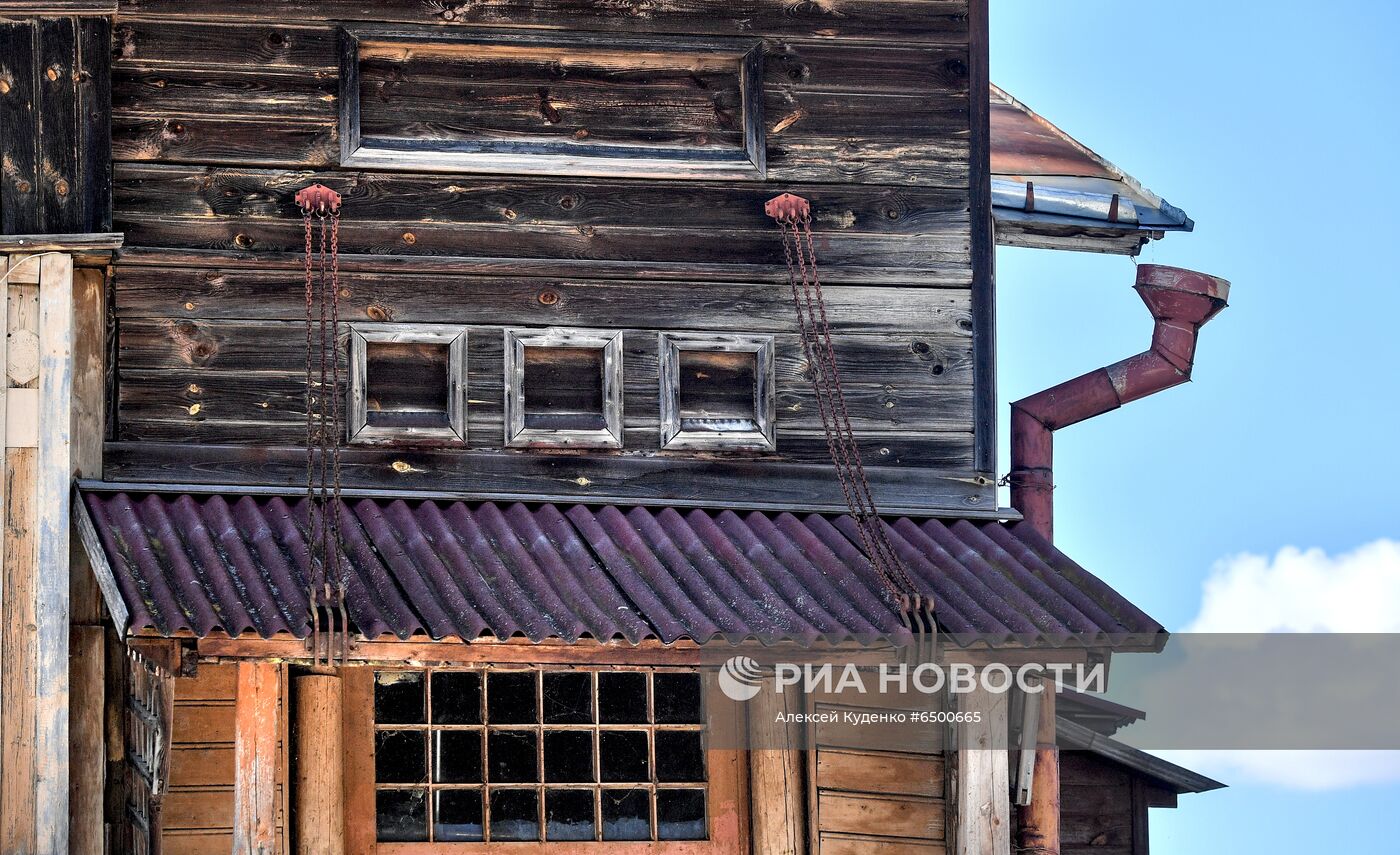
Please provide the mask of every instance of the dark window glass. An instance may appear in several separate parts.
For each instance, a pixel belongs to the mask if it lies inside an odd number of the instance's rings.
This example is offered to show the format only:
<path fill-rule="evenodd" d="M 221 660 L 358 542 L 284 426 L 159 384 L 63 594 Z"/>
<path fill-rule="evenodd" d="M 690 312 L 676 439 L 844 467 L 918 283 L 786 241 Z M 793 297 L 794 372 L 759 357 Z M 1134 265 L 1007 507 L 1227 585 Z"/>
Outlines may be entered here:
<path fill-rule="evenodd" d="M 650 782 L 650 769 L 648 759 L 647 733 L 643 731 L 602 731 L 599 735 L 599 753 L 601 768 L 601 779 L 605 782 Z"/>
<path fill-rule="evenodd" d="M 474 730 L 435 731 L 433 751 L 435 783 L 482 783 L 481 732 Z"/>
<path fill-rule="evenodd" d="M 420 672 L 389 672 L 375 673 L 374 702 L 375 721 L 380 724 L 420 724 L 425 722 L 424 711 L 424 675 Z"/>
<path fill-rule="evenodd" d="M 538 759 L 536 734 L 532 731 L 520 731 L 507 730 L 488 732 L 488 750 L 490 783 L 533 783 L 538 781 Z"/>
<path fill-rule="evenodd" d="M 488 720 L 490 724 L 528 724 L 537 722 L 536 690 L 536 674 L 532 672 L 503 672 L 488 674 Z"/>
<path fill-rule="evenodd" d="M 703 724 L 700 675 L 691 673 L 659 673 L 654 676 L 654 693 L 655 721 L 660 724 Z"/>
<path fill-rule="evenodd" d="M 679 354 L 679 387 L 678 404 L 681 427 L 686 430 L 700 430 L 718 432 L 754 430 L 756 422 L 755 401 L 756 392 L 757 356 L 752 352 L 682 350 Z"/>
<path fill-rule="evenodd" d="M 545 779 L 547 783 L 575 783 L 594 782 L 592 732 L 588 730 L 572 730 L 568 731 L 546 731 L 544 737 L 544 757 Z"/>
<path fill-rule="evenodd" d="M 552 841 L 580 841 L 593 840 L 595 835 L 594 796 L 591 790 L 547 790 L 545 797 L 546 825 L 546 839 Z"/>
<path fill-rule="evenodd" d="M 425 781 L 427 776 L 426 747 L 426 734 L 422 731 L 378 731 L 375 737 L 375 781 L 382 783 L 417 783 Z"/>
<path fill-rule="evenodd" d="M 415 842 L 428 840 L 427 829 L 427 790 L 379 790 L 376 795 L 376 826 L 378 840 L 389 842 Z"/>
<path fill-rule="evenodd" d="M 637 672 L 598 673 L 598 706 L 600 723 L 647 723 L 646 674 Z"/>
<path fill-rule="evenodd" d="M 695 731 L 666 731 L 658 730 L 655 734 L 655 747 L 657 778 L 658 782 L 675 782 L 686 783 L 701 782 L 705 781 L 704 756 L 701 734 Z"/>
<path fill-rule="evenodd" d="M 604 840 L 647 840 L 651 839 L 650 826 L 650 809 L 648 791 L 640 789 L 627 790 L 603 790 L 601 794 L 601 808 Z"/>
<path fill-rule="evenodd" d="M 594 347 L 554 347 L 526 346 L 524 350 L 523 393 L 524 427 L 528 429 L 599 430 L 605 429 L 603 377 L 604 355 L 602 349 Z"/>
<path fill-rule="evenodd" d="M 491 837 L 493 841 L 531 841 L 539 839 L 538 792 L 534 790 L 508 790 L 492 790 L 490 799 Z"/>
<path fill-rule="evenodd" d="M 366 348 L 365 387 L 368 424 L 398 427 L 446 427 L 449 423 L 447 407 L 449 392 L 449 349 L 447 345 L 428 343 L 398 343 L 369 341 Z"/>
<path fill-rule="evenodd" d="M 439 672 L 432 675 L 432 718 L 434 724 L 481 724 L 481 697 L 480 674 L 473 672 Z"/>
<path fill-rule="evenodd" d="M 657 838 L 664 840 L 698 840 L 707 838 L 705 810 L 705 790 L 657 790 Z"/>
<path fill-rule="evenodd" d="M 593 713 L 591 675 L 587 673 L 544 673 L 543 678 L 544 724 L 586 724 L 593 722 Z"/>
<path fill-rule="evenodd" d="M 439 841 L 483 841 L 483 818 L 482 795 L 479 790 L 439 790 L 436 794 L 434 821 L 434 838 Z"/>

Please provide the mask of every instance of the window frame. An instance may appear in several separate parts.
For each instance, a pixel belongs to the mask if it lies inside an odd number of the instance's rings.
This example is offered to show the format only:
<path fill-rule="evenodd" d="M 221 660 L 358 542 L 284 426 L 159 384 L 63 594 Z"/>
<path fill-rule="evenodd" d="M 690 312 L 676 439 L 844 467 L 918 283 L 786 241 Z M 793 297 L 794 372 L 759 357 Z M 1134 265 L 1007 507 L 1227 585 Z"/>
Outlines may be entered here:
<path fill-rule="evenodd" d="M 766 129 L 763 116 L 764 40 L 752 38 L 649 36 L 643 39 L 623 34 L 574 33 L 490 28 L 396 28 L 380 26 L 341 26 L 339 34 L 339 154 L 341 167 L 494 174 L 539 174 L 584 177 L 618 177 L 760 181 L 766 178 Z M 614 52 L 637 51 L 734 55 L 742 102 L 743 147 L 731 151 L 707 152 L 660 144 L 645 146 L 619 144 L 594 150 L 574 150 L 563 144 L 548 142 L 519 142 L 502 139 L 442 142 L 425 139 L 363 136 L 361 132 L 360 49 L 362 44 L 406 47 L 445 44 L 466 48 L 476 45 L 499 45 L 532 48 L 556 48 L 576 52 L 603 47 Z"/>
<path fill-rule="evenodd" d="M 662 332 L 660 336 L 660 417 L 661 447 L 666 450 L 776 451 L 776 386 L 773 336 L 718 333 L 694 333 Z M 754 430 L 723 433 L 685 429 L 680 415 L 681 355 L 685 351 L 755 353 Z"/>
<path fill-rule="evenodd" d="M 509 448 L 552 448 L 619 449 L 623 447 L 623 335 L 621 331 L 551 327 L 544 329 L 508 328 L 504 330 L 504 366 L 505 388 L 504 414 L 505 446 Z M 599 429 L 526 428 L 524 393 L 525 351 L 526 347 L 597 349 L 602 351 L 602 399 L 604 427 Z"/>
<path fill-rule="evenodd" d="M 394 670 L 427 671 L 475 671 L 481 674 L 498 671 L 534 671 L 559 672 L 573 670 L 599 672 L 637 671 L 656 672 L 696 672 L 695 668 L 664 665 L 636 665 L 592 666 L 514 663 L 507 665 L 448 666 L 435 668 L 388 665 L 384 667 L 355 667 L 342 670 L 342 712 L 346 802 L 344 816 L 346 850 L 374 855 L 556 855 L 577 853 L 603 855 L 741 855 L 748 851 L 749 805 L 747 751 L 710 749 L 707 753 L 708 840 L 659 841 L 596 841 L 380 842 L 376 840 L 374 671 Z M 715 699 L 707 695 L 706 701 L 711 707 L 710 726 L 723 728 L 743 726 L 744 712 L 735 701 L 724 711 L 713 710 Z M 707 728 L 707 744 L 738 744 L 738 733 L 718 733 Z"/>
<path fill-rule="evenodd" d="M 396 444 L 450 445 L 463 446 L 467 445 L 468 391 L 467 326 L 435 324 L 354 323 L 349 325 L 349 390 L 346 422 L 349 443 L 377 445 Z M 446 404 L 447 427 L 373 425 L 369 423 L 368 402 L 372 392 L 367 388 L 368 346 L 376 344 L 433 344 L 446 346 L 448 353 L 448 392 Z"/>

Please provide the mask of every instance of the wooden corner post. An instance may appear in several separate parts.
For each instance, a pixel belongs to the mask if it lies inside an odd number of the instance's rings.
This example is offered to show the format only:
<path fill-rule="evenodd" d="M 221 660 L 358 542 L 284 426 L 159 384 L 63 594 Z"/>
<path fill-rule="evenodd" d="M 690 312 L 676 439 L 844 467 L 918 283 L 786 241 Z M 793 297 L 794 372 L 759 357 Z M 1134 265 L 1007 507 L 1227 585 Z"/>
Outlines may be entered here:
<path fill-rule="evenodd" d="M 292 700 L 295 724 L 292 729 L 293 785 L 293 826 L 296 855 L 345 855 L 343 779 L 342 694 L 341 678 L 337 673 L 301 673 L 292 678 Z"/>
<path fill-rule="evenodd" d="M 989 692 L 979 684 L 973 691 L 957 695 L 961 700 L 960 711 L 967 713 L 970 720 L 960 725 L 960 740 L 957 753 L 956 814 L 956 852 L 960 855 L 1008 855 L 1010 851 L 1010 810 L 1007 694 Z"/>
<path fill-rule="evenodd" d="M 238 665 L 237 692 L 235 703 L 235 764 L 234 823 L 232 843 L 232 855 L 277 855 L 276 833 L 277 813 L 276 780 L 278 759 L 281 665 L 261 662 L 243 662 Z"/>

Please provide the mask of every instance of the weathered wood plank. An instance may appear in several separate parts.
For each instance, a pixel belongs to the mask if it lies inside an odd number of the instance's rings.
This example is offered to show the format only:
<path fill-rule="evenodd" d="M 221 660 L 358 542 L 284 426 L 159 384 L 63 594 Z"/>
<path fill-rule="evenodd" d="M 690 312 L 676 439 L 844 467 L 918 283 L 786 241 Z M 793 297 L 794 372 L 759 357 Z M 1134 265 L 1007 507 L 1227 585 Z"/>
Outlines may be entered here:
<path fill-rule="evenodd" d="M 993 693 L 981 689 L 960 696 L 961 711 L 980 714 L 980 722 L 962 725 L 961 740 L 957 754 L 957 788 L 954 798 L 957 813 L 955 851 L 967 855 L 1002 855 L 1010 850 L 1009 758 L 1005 747 L 1007 739 L 1007 699 L 1004 693 Z"/>
<path fill-rule="evenodd" d="M 845 511 L 844 497 L 828 466 L 749 461 L 512 452 L 436 452 L 420 450 L 389 451 L 351 448 L 342 453 L 342 481 L 347 490 L 422 491 L 426 493 L 503 500 L 580 501 L 706 506 L 722 495 L 726 506 L 738 508 L 806 508 L 825 511 Z M 305 483 L 305 449 L 289 445 L 253 449 L 225 446 L 154 443 L 108 443 L 104 476 L 111 481 L 235 485 L 271 485 L 292 490 Z M 993 484 L 927 470 L 866 466 L 880 510 L 891 513 L 919 513 L 935 508 L 973 518 L 996 514 Z M 734 499 L 733 484 L 746 484 L 744 497 Z"/>
<path fill-rule="evenodd" d="M 590 280 L 572 277 L 442 275 L 387 272 L 369 274 L 341 272 L 340 317 L 345 321 L 428 323 L 461 320 L 477 325 L 594 326 L 625 310 L 628 326 L 634 329 L 753 332 L 791 331 L 797 327 L 791 292 L 786 283 L 635 280 Z M 298 270 L 144 266 L 120 264 L 114 281 L 116 314 L 123 319 L 160 318 L 305 321 Z M 946 330 L 966 335 L 970 317 L 968 293 L 955 289 L 920 289 L 832 285 L 823 291 L 834 334 Z M 962 382 L 951 374 L 943 377 L 947 382 Z"/>
<path fill-rule="evenodd" d="M 914 841 L 886 838 L 868 835 L 856 835 L 825 832 L 820 835 L 820 855 L 945 855 L 948 851 L 947 847 L 941 842 Z"/>
<path fill-rule="evenodd" d="M 0 232 L 11 234 L 39 233 L 44 232 L 38 172 L 38 124 L 39 119 L 38 84 L 35 76 L 38 28 L 33 20 L 0 22 L 0 165 Z"/>
<path fill-rule="evenodd" d="M 106 232 L 111 228 L 111 193 L 112 171 L 111 130 L 111 18 L 103 17 L 84 17 L 77 21 L 78 40 L 76 88 L 76 117 L 80 180 L 78 190 L 81 201 L 77 231 Z"/>
<path fill-rule="evenodd" d="M 941 757 L 930 755 L 914 755 L 869 751 L 844 751 L 824 748 L 817 755 L 817 785 L 824 789 L 877 794 L 918 796 L 941 798 L 944 792 L 943 763 Z"/>
<path fill-rule="evenodd" d="M 267 663 L 239 663 L 238 693 L 235 703 L 235 776 L 233 828 L 233 852 L 237 855 L 272 855 L 275 851 L 275 830 L 278 820 L 278 808 L 276 794 L 276 774 L 279 753 L 277 748 L 281 713 L 281 666 Z"/>
<path fill-rule="evenodd" d="M 70 536 L 69 530 L 72 466 L 73 334 L 74 330 L 73 261 L 67 254 L 52 254 L 40 260 L 39 327 L 40 353 L 39 396 L 39 422 L 44 428 L 38 451 L 34 488 L 36 506 L 42 510 L 35 522 L 37 533 L 34 652 L 36 660 L 35 751 L 37 757 L 34 806 L 38 853 L 62 853 L 68 851 L 69 811 L 68 797 L 69 751 L 68 714 L 69 710 Z"/>
<path fill-rule="evenodd" d="M 803 701 L 792 693 L 781 694 L 764 691 L 754 698 L 747 706 L 748 719 L 751 811 L 751 830 L 753 851 L 778 855 L 806 855 L 808 844 L 807 794 L 804 785 L 806 759 L 799 739 L 793 739 L 789 725 L 778 721 L 780 715 L 802 712 Z"/>
<path fill-rule="evenodd" d="M 234 740 L 234 711 L 232 703 L 210 704 L 188 704 L 180 703 L 173 726 L 172 741 L 175 745 L 190 744 L 232 744 Z"/>
<path fill-rule="evenodd" d="M 692 182 L 662 186 L 650 181 L 544 180 L 521 177 L 474 177 L 445 181 L 440 177 L 374 173 L 288 172 L 268 170 L 209 169 L 123 164 L 116 169 L 116 195 L 123 217 L 184 217 L 298 221 L 301 215 L 292 197 L 301 188 L 319 182 L 341 193 L 356 222 L 396 223 L 411 231 L 420 223 L 515 227 L 519 233 L 546 226 L 751 231 L 774 241 L 773 222 L 764 214 L 763 204 L 774 193 L 771 187 L 741 183 Z M 784 188 L 811 201 L 817 230 L 824 240 L 837 233 L 917 236 L 925 249 L 939 248 L 935 233 L 967 225 L 968 196 L 965 191 L 930 188 L 859 187 L 797 184 Z"/>
<path fill-rule="evenodd" d="M 342 688 L 340 675 L 318 674 L 299 675 L 292 681 L 295 694 L 295 722 L 294 741 L 296 757 L 293 787 L 295 835 L 302 850 L 315 855 L 342 855 L 346 850 L 344 838 L 345 807 L 343 789 Z M 360 787 L 361 782 L 357 780 L 353 784 Z"/>
<path fill-rule="evenodd" d="M 70 852 L 104 852 L 104 801 L 106 778 L 103 687 L 105 666 L 104 628 L 99 625 L 72 627 L 71 683 L 69 804 Z"/>
<path fill-rule="evenodd" d="M 708 264 L 750 274 L 756 269 L 769 273 L 782 267 L 781 246 L 772 233 L 637 227 L 544 225 L 480 225 L 467 230 L 457 225 L 417 222 L 408 227 L 402 222 L 373 223 L 347 219 L 340 229 L 341 248 L 345 253 L 394 254 L 420 256 L 574 259 L 585 270 L 589 262 L 672 265 Z M 834 283 L 872 281 L 926 285 L 961 285 L 966 281 L 968 257 L 967 234 L 958 228 L 914 237 L 838 233 L 821 237 L 823 279 Z M 178 218 L 127 214 L 119 208 L 113 221 L 133 246 L 232 250 L 261 253 L 292 253 L 304 242 L 301 223 L 295 220 Z M 724 247 L 724 255 L 717 256 L 716 247 Z"/>
<path fill-rule="evenodd" d="M 4 566 L 3 654 L 0 658 L 0 694 L 4 695 L 3 719 L 0 723 L 0 770 L 6 785 L 0 788 L 0 852 L 33 852 L 36 846 L 35 793 L 36 764 L 34 724 L 37 666 L 32 649 L 35 606 L 37 535 L 33 485 L 37 470 L 37 448 L 5 449 Z"/>
<path fill-rule="evenodd" d="M 180 0 L 122 0 L 121 10 L 146 16 L 182 17 L 201 20 L 246 22 L 262 20 L 369 21 L 475 27 L 536 27 L 634 33 L 678 33 L 720 35 L 745 35 L 756 33 L 794 37 L 841 38 L 888 38 L 927 43 L 965 43 L 967 36 L 966 4 L 957 0 L 845 0 L 839 6 L 797 3 L 786 0 L 735 0 L 719 10 L 705 0 L 668 0 L 642 5 L 633 3 L 600 5 L 584 0 L 493 0 L 487 3 L 451 3 L 398 0 L 377 3 L 364 0 L 329 0 L 309 7 L 294 0 L 236 0 L 230 3 L 207 0 L 191 4 Z"/>
<path fill-rule="evenodd" d="M 922 799 L 906 797 L 863 795 L 823 791 L 818 794 L 818 824 L 820 831 L 862 834 L 876 834 L 920 840 L 938 840 L 944 837 L 944 802 L 940 799 Z"/>
<path fill-rule="evenodd" d="M 40 18 L 38 26 L 38 68 L 42 70 L 38 77 L 40 114 L 39 147 L 39 191 L 44 233 L 59 233 L 88 230 L 82 223 L 82 190 L 79 173 L 78 128 L 78 112 L 76 84 L 77 46 L 77 22 L 75 18 Z"/>

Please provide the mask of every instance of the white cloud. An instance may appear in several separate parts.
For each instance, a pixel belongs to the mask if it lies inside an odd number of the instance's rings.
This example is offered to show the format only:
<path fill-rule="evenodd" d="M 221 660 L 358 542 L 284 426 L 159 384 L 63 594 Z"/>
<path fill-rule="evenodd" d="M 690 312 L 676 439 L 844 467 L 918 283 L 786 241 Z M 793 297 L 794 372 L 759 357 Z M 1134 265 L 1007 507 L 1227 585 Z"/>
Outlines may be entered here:
<path fill-rule="evenodd" d="M 1400 633 L 1400 541 L 1380 539 L 1335 556 L 1316 548 L 1304 550 L 1288 545 L 1272 557 L 1245 553 L 1218 561 L 1203 586 L 1201 609 L 1185 631 L 1193 633 L 1333 632 L 1358 633 Z M 1362 750 L 1216 750 L 1212 751 L 1162 751 L 1154 753 L 1226 781 L 1241 783 L 1246 781 L 1314 792 L 1400 782 L 1400 751 Z"/>
<path fill-rule="evenodd" d="M 1400 632 L 1400 541 L 1380 539 L 1334 557 L 1317 548 L 1304 550 L 1291 546 L 1285 547 L 1272 557 L 1243 553 L 1217 562 L 1204 585 L 1200 611 L 1185 631 L 1195 633 L 1260 632 Z"/>

